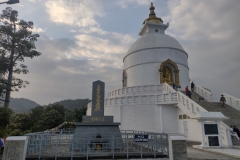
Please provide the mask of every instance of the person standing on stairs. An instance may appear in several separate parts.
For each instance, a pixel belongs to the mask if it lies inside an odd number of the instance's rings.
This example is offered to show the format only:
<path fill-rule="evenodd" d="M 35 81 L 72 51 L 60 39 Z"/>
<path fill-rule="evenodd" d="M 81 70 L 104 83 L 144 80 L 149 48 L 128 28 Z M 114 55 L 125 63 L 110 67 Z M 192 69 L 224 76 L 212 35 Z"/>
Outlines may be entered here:
<path fill-rule="evenodd" d="M 222 103 L 222 107 L 224 107 L 225 101 L 226 103 L 226 100 L 224 96 L 225 95 L 221 95 L 220 102 Z"/>
<path fill-rule="evenodd" d="M 191 86 L 191 90 L 193 93 L 195 85 L 192 81 Z"/>
<path fill-rule="evenodd" d="M 192 99 L 191 95 L 192 95 L 191 91 L 188 91 L 188 96 L 191 100 Z"/>
<path fill-rule="evenodd" d="M 187 96 L 188 96 L 189 92 L 188 86 L 186 86 L 185 91 Z"/>
<path fill-rule="evenodd" d="M 176 86 L 174 82 L 172 85 L 174 90 L 176 90 Z"/>
<path fill-rule="evenodd" d="M 231 136 L 235 136 L 239 141 L 239 136 L 238 135 L 234 130 L 233 126 L 231 124 L 230 128 L 230 132 Z"/>
<path fill-rule="evenodd" d="M 240 137 L 240 132 L 238 128 L 235 127 L 237 126 L 233 126 L 233 131 L 237 133 L 238 137 Z"/>

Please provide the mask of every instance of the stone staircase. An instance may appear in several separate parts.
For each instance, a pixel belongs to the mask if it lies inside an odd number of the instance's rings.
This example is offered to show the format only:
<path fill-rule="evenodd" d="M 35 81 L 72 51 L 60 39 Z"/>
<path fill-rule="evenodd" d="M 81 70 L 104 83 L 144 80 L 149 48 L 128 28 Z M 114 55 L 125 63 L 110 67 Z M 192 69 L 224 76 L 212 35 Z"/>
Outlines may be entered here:
<path fill-rule="evenodd" d="M 238 149 L 240 149 L 240 140 L 236 140 L 238 139 L 236 137 L 232 137 L 232 142 L 233 146 L 238 146 Z"/>
<path fill-rule="evenodd" d="M 203 107 L 205 109 L 210 112 L 220 112 L 226 116 L 227 117 L 229 117 L 229 119 L 222 121 L 225 123 L 229 126 L 231 125 L 235 125 L 238 128 L 240 128 L 240 111 L 237 110 L 226 104 L 225 104 L 223 108 L 222 105 L 220 102 L 208 102 L 204 100 L 199 102 L 199 95 L 195 93 L 192 93 L 192 99 L 197 103 Z"/>
<path fill-rule="evenodd" d="M 192 99 L 201 106 L 205 109 L 210 112 L 220 112 L 226 116 L 227 117 L 229 117 L 229 119 L 222 121 L 229 126 L 231 125 L 235 125 L 238 128 L 240 128 L 240 111 L 237 110 L 226 104 L 225 104 L 223 108 L 222 105 L 220 102 L 207 102 L 206 100 L 200 101 L 199 100 L 199 95 L 193 92 L 192 93 Z M 233 146 L 240 146 L 240 140 L 238 140 L 234 137 L 232 137 L 232 140 Z M 185 92 L 182 93 L 186 94 Z"/>

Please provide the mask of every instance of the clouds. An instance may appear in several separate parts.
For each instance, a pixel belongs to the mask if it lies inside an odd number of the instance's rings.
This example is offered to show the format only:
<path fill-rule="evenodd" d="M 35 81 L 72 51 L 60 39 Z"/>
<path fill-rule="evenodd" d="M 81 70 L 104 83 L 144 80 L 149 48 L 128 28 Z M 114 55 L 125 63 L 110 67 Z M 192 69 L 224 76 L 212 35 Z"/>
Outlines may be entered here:
<path fill-rule="evenodd" d="M 173 36 L 178 39 L 188 53 L 189 55 L 189 59 L 190 75 L 191 79 L 201 86 L 206 87 L 212 90 L 214 96 L 214 100 L 218 101 L 218 98 L 222 92 L 226 92 L 229 94 L 239 98 L 240 96 L 239 86 L 240 72 L 240 56 L 239 52 L 240 48 L 240 30 L 237 26 L 240 24 L 240 20 L 235 17 L 240 14 L 240 4 L 237 0 L 229 1 L 220 0 L 200 1 L 193 0 L 193 1 L 184 0 L 178 1 L 173 0 L 168 2 L 170 14 L 170 28 L 168 31 Z M 235 88 L 231 86 L 235 86 L 239 89 Z"/>
<path fill-rule="evenodd" d="M 33 20 L 36 27 L 33 31 L 40 33 L 40 38 L 36 45 L 38 51 L 42 52 L 42 55 L 31 60 L 26 59 L 25 63 L 29 67 L 30 74 L 20 76 L 24 79 L 29 80 L 31 84 L 26 87 L 26 88 L 12 94 L 13 97 L 22 97 L 31 99 L 42 105 L 57 101 L 57 100 L 81 98 L 91 98 L 91 86 L 93 81 L 98 80 L 106 81 L 106 94 L 110 91 L 121 87 L 121 80 L 123 64 L 122 59 L 131 45 L 138 37 L 138 32 L 144 19 L 148 16 L 149 10 L 149 0 L 123 0 L 119 1 L 93 0 L 29 0 L 30 2 L 19 7 L 19 15 L 22 19 Z M 220 93 L 225 92 L 236 97 L 240 98 L 240 90 L 239 86 L 240 72 L 239 55 L 240 45 L 240 31 L 239 27 L 240 3 L 236 0 L 227 1 L 223 0 L 197 1 L 199 0 L 172 0 L 168 1 L 153 1 L 157 16 L 166 15 L 162 18 L 164 22 L 170 22 L 170 26 L 166 32 L 177 39 L 189 55 L 190 78 L 198 85 L 211 89 L 217 101 Z"/>
<path fill-rule="evenodd" d="M 97 17 L 100 17 L 104 15 L 103 6 L 102 8 L 102 3 L 99 3 L 99 1 L 88 0 L 76 1 L 68 0 L 70 1 L 62 0 L 54 1 L 48 0 L 50 1 L 45 2 L 47 12 L 49 13 L 50 19 L 53 22 L 63 24 L 72 25 L 76 25 L 80 27 L 97 26 L 98 26 L 98 22 L 94 19 Z"/>
<path fill-rule="evenodd" d="M 117 5 L 118 5 L 123 8 L 133 7 L 137 5 L 149 5 L 150 1 L 148 0 L 120 0 L 122 1 L 117 1 Z"/>
<path fill-rule="evenodd" d="M 240 4 L 236 0 L 231 2 L 222 0 L 200 1 L 192 0 L 194 1 L 182 0 L 180 1 L 176 0 L 172 0 L 174 1 L 169 1 L 169 5 L 171 17 L 172 18 L 171 25 L 176 36 L 178 36 L 181 38 L 190 40 L 205 39 L 218 40 L 230 38 L 234 35 L 234 30 L 236 30 L 236 26 L 240 21 L 234 17 L 240 12 L 238 12 L 238 8 L 240 8 Z"/>
<path fill-rule="evenodd" d="M 32 30 L 32 32 L 41 33 L 42 32 L 46 32 L 41 28 L 34 27 Z"/>

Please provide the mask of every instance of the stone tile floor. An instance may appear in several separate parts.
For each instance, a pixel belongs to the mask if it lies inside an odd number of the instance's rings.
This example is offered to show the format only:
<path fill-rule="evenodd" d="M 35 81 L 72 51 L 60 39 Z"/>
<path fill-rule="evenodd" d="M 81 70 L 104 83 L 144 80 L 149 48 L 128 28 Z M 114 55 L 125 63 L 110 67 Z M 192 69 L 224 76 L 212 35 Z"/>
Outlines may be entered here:
<path fill-rule="evenodd" d="M 190 147 L 187 147 L 188 160 L 239 160 L 240 158 L 235 158 L 225 155 L 221 154 L 223 153 L 218 154 L 220 153 L 215 153 L 199 149 L 195 149 L 195 148 L 188 146 Z M 228 153 L 229 152 L 231 154 L 232 149 L 229 149 Z M 240 152 L 240 150 L 237 151 Z"/>
<path fill-rule="evenodd" d="M 188 160 L 239 160 L 240 158 L 240 150 L 236 149 L 209 149 L 205 150 L 193 148 L 192 145 L 200 145 L 200 143 L 188 141 L 187 144 L 187 148 Z M 239 155 L 238 159 L 237 157 L 236 159 L 236 155 Z"/>
<path fill-rule="evenodd" d="M 228 156 L 234 157 L 238 159 L 240 159 L 240 150 L 238 149 L 207 149 L 207 151 L 219 154 L 222 154 Z"/>

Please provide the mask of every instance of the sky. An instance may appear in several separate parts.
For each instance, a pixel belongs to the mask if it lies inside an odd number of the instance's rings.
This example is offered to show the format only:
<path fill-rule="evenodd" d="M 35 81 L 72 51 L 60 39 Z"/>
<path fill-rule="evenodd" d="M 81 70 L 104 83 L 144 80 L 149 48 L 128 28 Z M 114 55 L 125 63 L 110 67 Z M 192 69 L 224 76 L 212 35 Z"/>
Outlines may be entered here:
<path fill-rule="evenodd" d="M 106 94 L 113 90 L 121 88 L 122 82 L 123 57 L 133 42 L 139 38 L 138 32 L 142 26 L 142 22 L 148 17 L 150 0 L 20 0 L 19 4 L 10 5 L 4 4 L 0 4 L 0 10 L 10 7 L 19 12 L 19 18 L 28 21 L 33 21 L 34 25 L 33 33 L 37 33 L 41 36 L 36 43 L 37 50 L 41 52 L 41 56 L 30 59 L 26 58 L 24 63 L 28 66 L 30 72 L 25 75 L 16 75 L 19 77 L 31 83 L 25 88 L 21 89 L 17 92 L 12 92 L 11 96 L 15 98 L 26 98 L 34 101 L 41 105 L 45 105 L 58 101 L 68 99 L 78 99 L 91 98 L 92 82 L 98 80 L 104 81 Z M 191 81 L 196 84 L 211 90 L 214 97 L 214 101 L 219 101 L 221 93 L 226 93 L 238 98 L 240 98 L 240 15 L 240 0 L 207 0 L 203 1 L 195 0 L 152 0 L 155 7 L 155 12 L 157 16 L 162 18 L 165 24 L 169 22 L 170 26 L 165 33 L 177 39 L 188 54 L 189 73 Z"/>

